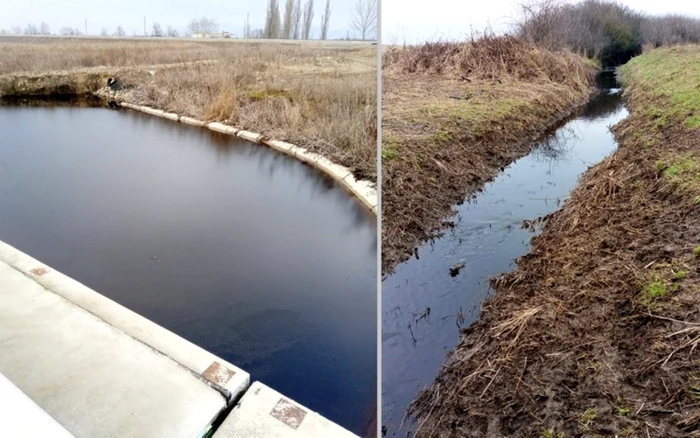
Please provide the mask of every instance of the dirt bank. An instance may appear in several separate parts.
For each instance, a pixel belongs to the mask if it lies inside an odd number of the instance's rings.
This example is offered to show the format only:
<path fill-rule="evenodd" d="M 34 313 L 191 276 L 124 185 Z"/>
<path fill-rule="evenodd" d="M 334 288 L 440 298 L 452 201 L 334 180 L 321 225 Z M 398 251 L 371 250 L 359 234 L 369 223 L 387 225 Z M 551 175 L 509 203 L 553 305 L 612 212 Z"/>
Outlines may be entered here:
<path fill-rule="evenodd" d="M 468 328 L 433 385 L 419 395 L 412 408 L 421 426 L 417 436 L 529 436 L 552 437 L 591 436 L 670 437 L 700 436 L 700 375 L 696 364 L 700 334 L 700 178 L 700 151 L 700 47 L 685 47 L 652 51 L 631 61 L 622 71 L 631 116 L 613 129 L 619 142 L 618 151 L 586 172 L 564 207 L 550 218 L 541 235 L 533 239 L 531 252 L 517 261 L 517 269 L 494 280 L 495 292 L 484 302 L 479 319 Z"/>
<path fill-rule="evenodd" d="M 471 196 L 508 164 L 529 152 L 535 138 L 576 106 L 586 101 L 593 91 L 594 66 L 584 59 L 569 53 L 544 51 L 513 38 L 485 38 L 469 44 L 431 43 L 413 47 L 387 49 L 383 62 L 382 139 L 382 261 L 384 273 L 390 272 L 396 264 L 407 259 L 418 245 L 436 236 L 448 226 L 444 221 L 452 212 L 452 206 Z"/>
<path fill-rule="evenodd" d="M 197 42 L 190 40 L 79 39 L 38 38 L 0 38 L 0 96 L 66 96 L 93 92 L 104 86 L 108 77 L 117 77 L 122 87 L 123 100 L 211 122 L 220 122 L 304 147 L 352 170 L 357 179 L 376 180 L 376 47 L 363 43 L 286 44 L 270 42 Z"/>

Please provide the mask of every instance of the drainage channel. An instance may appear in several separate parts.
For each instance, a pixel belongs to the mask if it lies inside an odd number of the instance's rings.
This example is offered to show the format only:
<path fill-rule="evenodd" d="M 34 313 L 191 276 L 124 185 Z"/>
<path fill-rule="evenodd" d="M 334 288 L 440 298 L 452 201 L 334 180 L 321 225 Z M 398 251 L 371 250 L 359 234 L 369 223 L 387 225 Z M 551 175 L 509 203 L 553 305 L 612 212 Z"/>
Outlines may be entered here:
<path fill-rule="evenodd" d="M 466 327 L 478 317 L 480 304 L 490 292 L 488 279 L 514 268 L 514 260 L 528 252 L 533 230 L 522 227 L 523 221 L 533 221 L 557 210 L 567 198 L 582 173 L 615 150 L 616 142 L 609 128 L 627 116 L 619 88 L 613 77 L 600 82 L 601 91 L 579 113 L 535 146 L 531 153 L 513 163 L 471 200 L 459 206 L 454 221 L 457 225 L 444 236 L 419 248 L 417 256 L 398 266 L 394 274 L 384 280 L 382 287 L 382 417 L 387 436 L 406 436 L 413 428 L 411 419 L 406 417 L 406 409 L 421 389 L 430 384 L 445 361 L 448 353 L 457 344 L 461 327 Z"/>

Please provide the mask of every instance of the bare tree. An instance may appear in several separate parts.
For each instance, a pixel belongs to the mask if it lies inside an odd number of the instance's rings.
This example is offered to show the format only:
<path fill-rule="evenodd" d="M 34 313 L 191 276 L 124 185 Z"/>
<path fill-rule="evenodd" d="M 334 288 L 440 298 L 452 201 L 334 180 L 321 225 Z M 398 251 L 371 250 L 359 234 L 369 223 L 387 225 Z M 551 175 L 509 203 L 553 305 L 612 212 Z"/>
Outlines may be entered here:
<path fill-rule="evenodd" d="M 219 27 L 218 23 L 214 20 L 203 16 L 200 20 L 195 19 L 191 20 L 188 26 L 188 32 L 192 35 L 197 34 L 201 34 L 209 36 L 214 33 L 218 31 Z"/>
<path fill-rule="evenodd" d="M 357 0 L 355 5 L 351 12 L 351 28 L 355 30 L 359 33 L 362 40 L 376 37 L 378 11 L 377 0 Z"/>
<path fill-rule="evenodd" d="M 244 24 L 244 31 L 243 29 L 244 38 L 250 38 L 252 37 L 250 24 L 249 15 L 250 14 L 247 14 L 245 23 Z"/>
<path fill-rule="evenodd" d="M 152 26 L 153 29 L 152 34 L 153 37 L 160 37 L 164 36 L 164 33 L 160 24 L 156 22 L 154 22 Z"/>
<path fill-rule="evenodd" d="M 264 35 L 263 29 L 256 29 L 251 32 L 251 38 L 257 39 L 261 39 L 265 36 Z"/>
<path fill-rule="evenodd" d="M 24 30 L 24 34 L 27 35 L 37 35 L 39 34 L 39 30 L 37 26 L 33 24 L 27 24 L 27 25 Z"/>
<path fill-rule="evenodd" d="M 178 31 L 175 29 L 170 25 L 167 26 L 166 35 L 169 37 L 178 37 Z"/>
<path fill-rule="evenodd" d="M 108 31 L 106 27 L 102 27 L 100 34 L 101 36 L 105 37 L 109 36 L 109 35 Z"/>
<path fill-rule="evenodd" d="M 42 22 L 40 26 L 40 34 L 43 35 L 50 35 L 50 31 L 48 23 Z"/>
<path fill-rule="evenodd" d="M 310 39 L 311 35 L 311 28 L 314 16 L 314 0 L 307 0 L 304 6 L 303 11 L 303 16 L 302 39 Z"/>
<path fill-rule="evenodd" d="M 114 35 L 119 37 L 123 37 L 125 36 L 125 32 L 123 28 L 120 26 L 119 25 L 116 29 L 115 33 Z"/>
<path fill-rule="evenodd" d="M 200 24 L 199 20 L 194 19 L 189 22 L 188 26 L 188 30 L 191 35 L 201 33 Z"/>
<path fill-rule="evenodd" d="M 301 37 L 301 33 L 302 25 L 301 26 L 302 15 L 301 0 L 294 0 L 293 19 L 293 39 L 298 39 Z"/>
<path fill-rule="evenodd" d="M 280 20 L 279 5 L 278 0 L 269 0 L 268 3 L 266 14 L 264 30 L 264 37 L 268 39 L 275 39 L 280 37 L 280 29 L 281 25 Z"/>
<path fill-rule="evenodd" d="M 20 35 L 21 33 L 21 28 L 18 26 L 13 26 L 11 30 L 13 35 Z"/>
<path fill-rule="evenodd" d="M 285 39 L 291 39 L 293 36 L 293 16 L 294 10 L 295 0 L 286 0 L 285 4 L 285 8 L 283 20 L 282 25 L 282 33 L 281 37 Z"/>
<path fill-rule="evenodd" d="M 325 8 L 324 13 L 321 18 L 321 40 L 326 40 L 328 36 L 329 24 L 330 17 L 331 15 L 330 0 L 326 0 L 326 4 Z"/>

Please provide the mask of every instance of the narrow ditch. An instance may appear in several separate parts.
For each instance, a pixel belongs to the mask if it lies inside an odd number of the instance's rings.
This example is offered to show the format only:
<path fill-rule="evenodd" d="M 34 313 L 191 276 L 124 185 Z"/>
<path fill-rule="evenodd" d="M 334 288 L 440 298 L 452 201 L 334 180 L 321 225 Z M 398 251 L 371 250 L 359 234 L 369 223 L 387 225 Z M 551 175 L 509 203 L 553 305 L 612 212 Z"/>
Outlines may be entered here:
<path fill-rule="evenodd" d="M 536 144 L 531 153 L 513 163 L 471 200 L 457 207 L 457 214 L 451 219 L 456 225 L 442 237 L 422 246 L 414 257 L 398 266 L 393 274 L 384 280 L 382 286 L 382 421 L 387 436 L 405 436 L 412 428 L 411 420 L 405 418 L 406 409 L 421 389 L 430 384 L 437 374 L 447 355 L 457 344 L 461 328 L 469 326 L 478 316 L 481 303 L 490 292 L 489 279 L 514 268 L 514 260 L 528 252 L 530 239 L 538 232 L 542 224 L 538 219 L 553 213 L 565 202 L 581 174 L 614 151 L 618 145 L 609 129 L 628 115 L 613 71 L 600 75 L 598 83 L 600 92 L 566 122 Z"/>

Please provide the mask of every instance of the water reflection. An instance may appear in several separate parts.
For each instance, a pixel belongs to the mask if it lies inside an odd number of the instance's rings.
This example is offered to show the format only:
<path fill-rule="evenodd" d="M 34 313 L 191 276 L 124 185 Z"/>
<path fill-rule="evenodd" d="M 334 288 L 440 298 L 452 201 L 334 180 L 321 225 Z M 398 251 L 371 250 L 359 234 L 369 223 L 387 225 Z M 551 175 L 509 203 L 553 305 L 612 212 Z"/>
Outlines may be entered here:
<path fill-rule="evenodd" d="M 0 107 L 0 238 L 210 351 L 250 372 L 253 380 L 259 380 L 359 434 L 367 424 L 367 409 L 376 401 L 376 220 L 357 202 L 315 170 L 270 149 L 222 134 L 130 111 L 60 106 L 32 106 Z"/>

